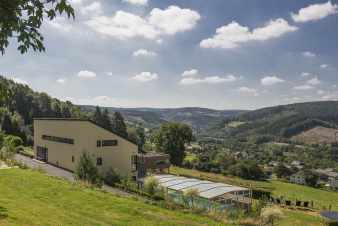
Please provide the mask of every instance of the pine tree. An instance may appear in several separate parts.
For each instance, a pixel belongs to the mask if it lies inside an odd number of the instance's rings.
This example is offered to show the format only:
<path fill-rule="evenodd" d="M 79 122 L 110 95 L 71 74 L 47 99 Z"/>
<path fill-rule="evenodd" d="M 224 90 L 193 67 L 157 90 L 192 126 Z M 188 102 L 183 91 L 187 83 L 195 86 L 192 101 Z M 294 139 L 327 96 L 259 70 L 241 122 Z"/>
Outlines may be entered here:
<path fill-rule="evenodd" d="M 101 119 L 102 126 L 101 124 L 101 126 L 105 128 L 110 130 L 111 129 L 112 129 L 111 121 L 109 115 L 108 111 L 109 110 L 105 109 L 102 114 Z"/>
<path fill-rule="evenodd" d="M 10 114 L 5 114 L 3 119 L 1 128 L 3 132 L 4 131 L 7 134 L 12 134 L 13 132 L 13 127 L 11 119 L 9 115 Z"/>
<path fill-rule="evenodd" d="M 113 116 L 113 129 L 115 133 L 116 133 L 122 137 L 127 138 L 128 136 L 126 124 L 125 125 L 124 119 L 120 112 L 115 112 Z"/>

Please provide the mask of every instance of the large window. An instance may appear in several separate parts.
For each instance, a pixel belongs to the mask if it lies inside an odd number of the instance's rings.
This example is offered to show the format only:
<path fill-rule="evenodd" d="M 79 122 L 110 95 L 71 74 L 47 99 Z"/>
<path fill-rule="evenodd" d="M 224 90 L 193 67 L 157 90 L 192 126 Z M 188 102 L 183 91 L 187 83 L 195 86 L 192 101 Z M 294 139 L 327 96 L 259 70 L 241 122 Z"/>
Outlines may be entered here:
<path fill-rule="evenodd" d="M 116 140 L 97 140 L 97 147 L 101 147 L 112 146 L 116 146 L 118 145 L 118 141 Z"/>
<path fill-rule="evenodd" d="M 45 140 L 56 142 L 70 144 L 74 144 L 74 139 L 69 138 L 59 137 L 47 135 L 42 135 L 42 139 Z"/>

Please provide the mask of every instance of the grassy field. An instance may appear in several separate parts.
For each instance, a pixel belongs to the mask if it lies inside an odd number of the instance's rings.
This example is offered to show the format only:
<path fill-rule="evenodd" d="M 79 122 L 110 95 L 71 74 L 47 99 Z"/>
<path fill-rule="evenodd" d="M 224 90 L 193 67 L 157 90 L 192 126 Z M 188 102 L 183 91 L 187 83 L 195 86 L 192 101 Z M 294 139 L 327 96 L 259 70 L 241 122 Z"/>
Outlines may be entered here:
<path fill-rule="evenodd" d="M 88 225 L 98 225 L 102 226 L 106 225 L 127 226 L 152 226 L 171 225 L 175 226 L 184 225 L 195 226 L 226 225 L 213 221 L 206 217 L 201 216 L 180 211 L 173 211 L 158 207 L 133 198 L 120 197 L 107 193 L 93 189 L 80 187 L 78 184 L 72 184 L 67 181 L 51 177 L 37 171 L 17 169 L 7 169 L 5 170 L 0 170 L 0 226 L 6 226 L 17 225 L 34 226 L 41 225 L 45 226 L 50 225 L 79 225 L 83 226 Z"/>

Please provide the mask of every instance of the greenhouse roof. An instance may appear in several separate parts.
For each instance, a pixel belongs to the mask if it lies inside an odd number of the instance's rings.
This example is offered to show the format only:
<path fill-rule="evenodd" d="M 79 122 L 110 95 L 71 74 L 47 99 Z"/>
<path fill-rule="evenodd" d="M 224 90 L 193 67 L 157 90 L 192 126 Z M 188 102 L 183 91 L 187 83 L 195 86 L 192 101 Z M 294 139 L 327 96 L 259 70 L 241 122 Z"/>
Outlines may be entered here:
<path fill-rule="evenodd" d="M 249 189 L 242 187 L 235 186 L 228 184 L 211 182 L 211 181 L 195 179 L 167 174 L 163 174 L 161 175 L 157 175 L 153 176 L 159 181 L 159 186 L 172 190 L 179 191 L 183 192 L 190 189 L 195 189 L 199 192 L 199 196 L 204 198 L 211 199 L 224 195 L 224 194 L 244 191 L 248 191 Z"/>

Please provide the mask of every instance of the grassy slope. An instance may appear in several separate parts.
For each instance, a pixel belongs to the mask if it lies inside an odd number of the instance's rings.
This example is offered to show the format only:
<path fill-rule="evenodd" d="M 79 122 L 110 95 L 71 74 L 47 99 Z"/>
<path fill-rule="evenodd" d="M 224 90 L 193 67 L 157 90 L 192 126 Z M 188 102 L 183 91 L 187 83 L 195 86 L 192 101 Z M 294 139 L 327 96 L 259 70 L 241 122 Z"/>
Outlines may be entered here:
<path fill-rule="evenodd" d="M 222 225 L 205 217 L 181 212 L 168 210 L 139 201 L 132 198 L 119 197 L 93 189 L 83 188 L 78 185 L 59 179 L 50 177 L 46 175 L 35 171 L 16 169 L 11 169 L 7 170 L 0 170 L 0 225 L 23 225 L 27 226 L 38 225 L 101 225 L 121 225 L 125 226 L 129 225 L 148 226 L 154 225 L 158 226 L 163 225 L 194 225 L 198 226 L 217 225 Z"/>

